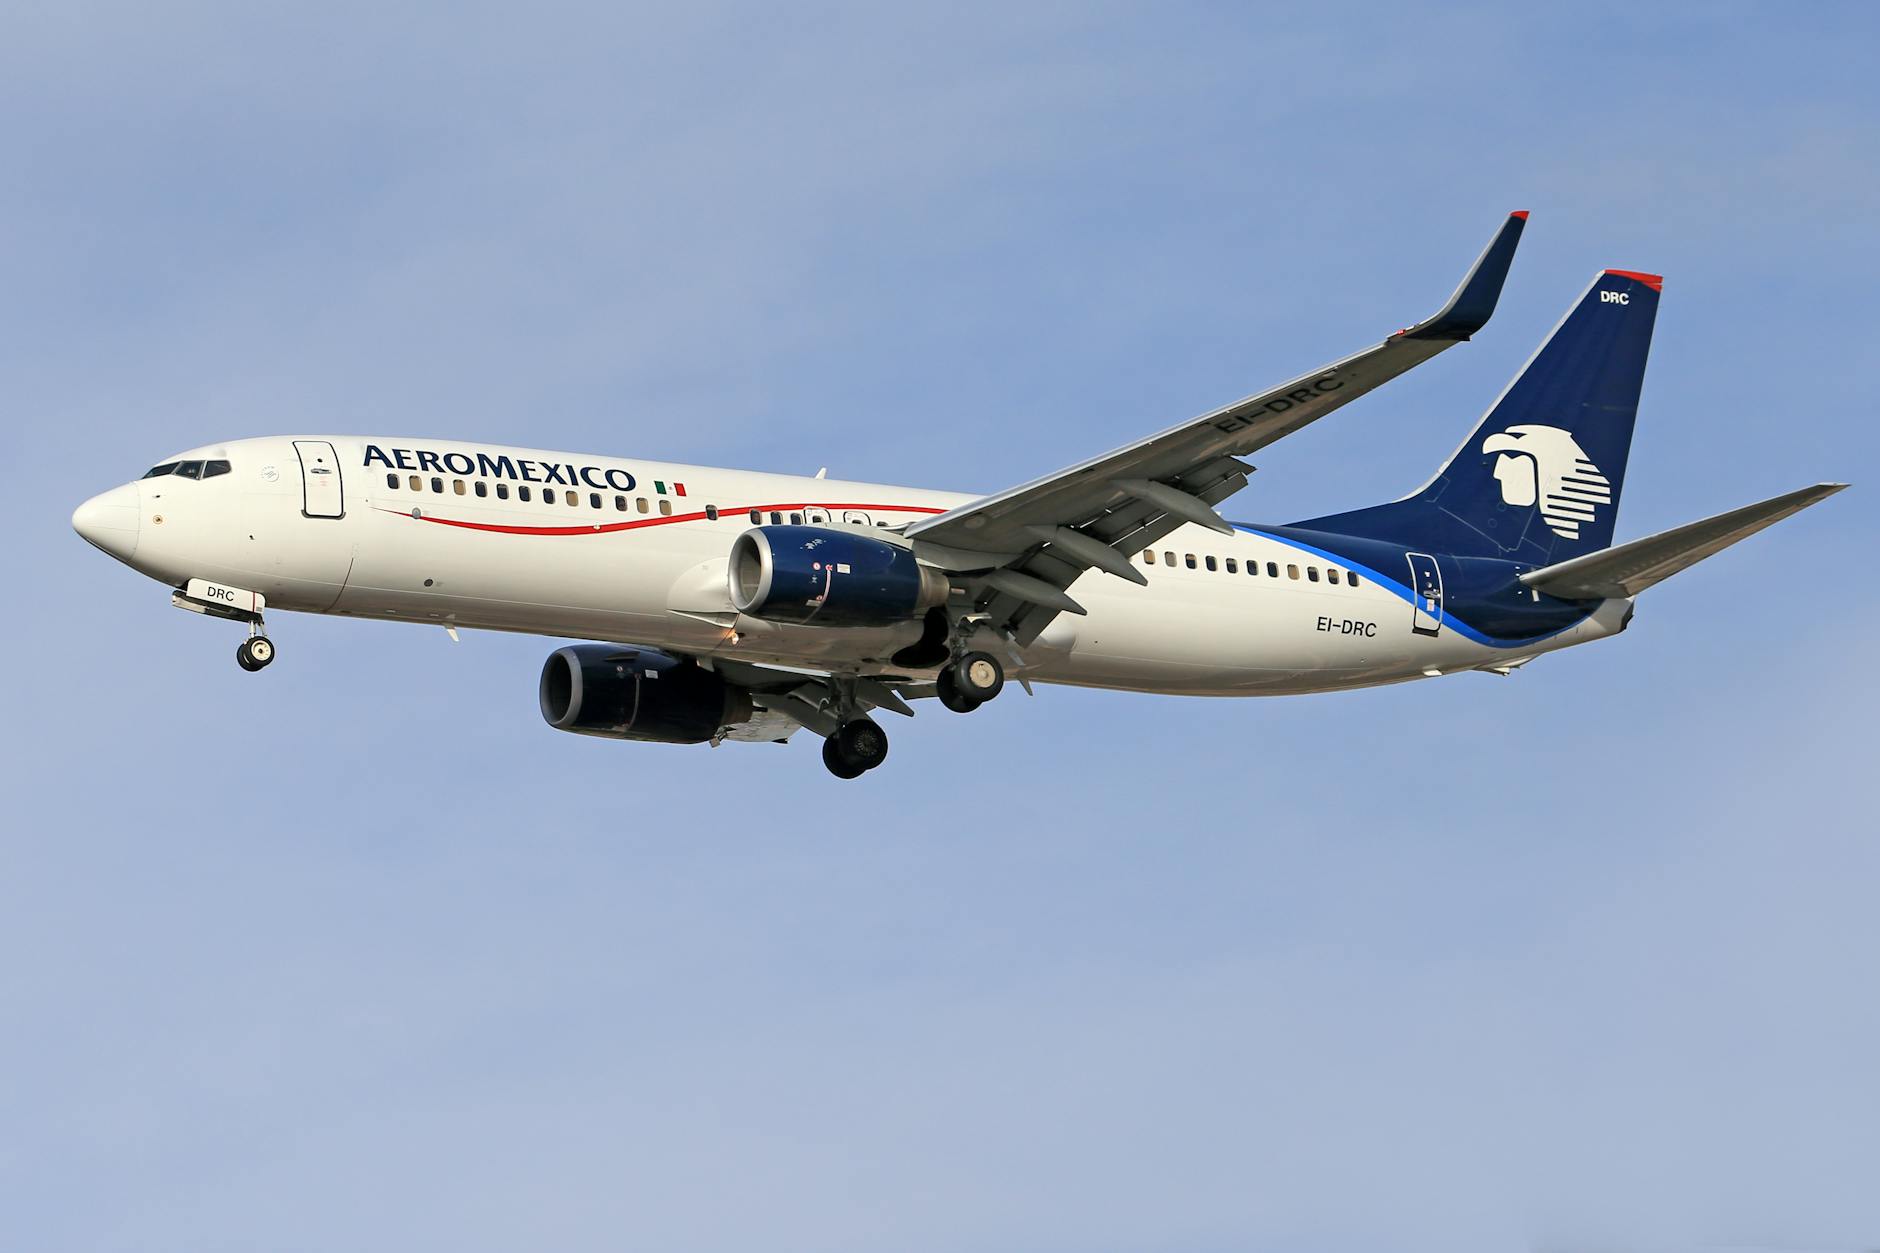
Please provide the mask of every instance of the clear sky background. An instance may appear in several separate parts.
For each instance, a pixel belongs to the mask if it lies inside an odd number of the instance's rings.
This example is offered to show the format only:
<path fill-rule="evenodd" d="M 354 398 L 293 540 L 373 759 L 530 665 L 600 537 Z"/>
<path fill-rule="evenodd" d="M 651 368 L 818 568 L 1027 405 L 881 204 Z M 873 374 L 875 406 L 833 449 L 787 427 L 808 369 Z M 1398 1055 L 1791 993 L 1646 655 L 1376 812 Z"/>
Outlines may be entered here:
<path fill-rule="evenodd" d="M 1875 583 L 1880 20 L 1870 5 L 1008 5 L 840 6 L 12 4 L 0 8 L 0 368 L 11 604 L 0 848 L 0 1247 L 25 1250 L 1386 1250 L 1425 1253 L 1880 1241 L 1880 860 Z M 1626 539 L 1829 477 L 1856 488 L 1647 595 L 1629 634 L 1525 669 L 1338 696 L 1221 703 L 1055 689 L 899 722 L 886 768 L 846 786 L 826 777 L 813 744 L 669 749 L 554 734 L 534 707 L 544 641 L 282 615 L 277 665 L 256 677 L 233 665 L 238 628 L 189 615 L 69 531 L 72 506 L 182 447 L 258 433 L 391 431 L 989 491 L 1054 469 L 1356 349 L 1434 309 L 1508 209 L 1534 212 L 1497 319 L 1479 339 L 1270 450 L 1230 515 L 1277 522 L 1394 497 L 1425 479 L 1599 267 L 1668 275 L 1619 530 Z"/>

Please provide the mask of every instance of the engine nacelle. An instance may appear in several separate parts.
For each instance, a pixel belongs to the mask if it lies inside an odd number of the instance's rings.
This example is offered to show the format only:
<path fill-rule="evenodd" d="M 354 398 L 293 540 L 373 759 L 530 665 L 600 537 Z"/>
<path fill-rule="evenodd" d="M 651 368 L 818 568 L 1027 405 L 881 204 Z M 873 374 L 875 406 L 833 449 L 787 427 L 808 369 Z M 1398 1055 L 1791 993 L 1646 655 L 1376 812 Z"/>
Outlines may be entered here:
<path fill-rule="evenodd" d="M 548 656 L 539 682 L 539 701 L 544 720 L 557 729 L 607 738 L 668 743 L 697 743 L 709 740 L 721 729 L 750 719 L 754 710 L 748 693 L 692 662 L 649 649 L 592 644 L 563 647 Z"/>
<path fill-rule="evenodd" d="M 769 621 L 842 627 L 881 627 L 906 622 L 945 602 L 951 589 L 947 576 L 920 564 L 909 549 L 868 535 L 831 527 L 780 525 L 747 529 L 733 541 L 729 562 L 729 593 L 738 611 Z"/>

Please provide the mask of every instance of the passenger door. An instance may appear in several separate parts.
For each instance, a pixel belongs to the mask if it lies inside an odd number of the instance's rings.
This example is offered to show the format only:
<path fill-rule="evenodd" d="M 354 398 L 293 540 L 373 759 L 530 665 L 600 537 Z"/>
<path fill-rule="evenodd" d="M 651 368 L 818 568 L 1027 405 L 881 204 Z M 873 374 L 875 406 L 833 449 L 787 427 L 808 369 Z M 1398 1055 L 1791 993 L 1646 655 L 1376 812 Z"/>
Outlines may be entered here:
<path fill-rule="evenodd" d="M 1414 633 L 1432 637 L 1439 634 L 1443 616 L 1443 595 L 1440 571 L 1434 557 L 1426 554 L 1410 553 L 1406 555 L 1410 570 L 1410 586 L 1414 597 L 1412 629 Z"/>
<path fill-rule="evenodd" d="M 303 490 L 303 515 L 310 518 L 340 518 L 344 516 L 343 488 L 339 460 L 331 444 L 325 441 L 297 441 L 293 443 L 300 462 Z"/>

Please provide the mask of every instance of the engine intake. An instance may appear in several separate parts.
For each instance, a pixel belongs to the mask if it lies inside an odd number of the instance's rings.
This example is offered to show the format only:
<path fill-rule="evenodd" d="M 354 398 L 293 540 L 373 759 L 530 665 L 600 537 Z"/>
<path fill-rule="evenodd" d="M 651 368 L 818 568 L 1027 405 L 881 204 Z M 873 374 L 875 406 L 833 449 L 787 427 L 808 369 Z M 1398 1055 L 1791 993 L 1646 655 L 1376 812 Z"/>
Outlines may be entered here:
<path fill-rule="evenodd" d="M 711 739 L 720 729 L 748 720 L 754 713 L 749 693 L 694 663 L 655 650 L 594 644 L 561 647 L 545 661 L 539 684 L 539 702 L 543 718 L 556 729 L 607 738 L 668 743 L 699 743 Z"/>
<path fill-rule="evenodd" d="M 857 534 L 830 527 L 784 525 L 752 528 L 739 535 L 731 548 L 728 579 L 731 601 L 740 612 L 771 621 L 839 627 L 878 627 L 903 623 L 946 601 L 951 587 L 945 575 L 919 564 L 910 549 L 864 534 Z"/>

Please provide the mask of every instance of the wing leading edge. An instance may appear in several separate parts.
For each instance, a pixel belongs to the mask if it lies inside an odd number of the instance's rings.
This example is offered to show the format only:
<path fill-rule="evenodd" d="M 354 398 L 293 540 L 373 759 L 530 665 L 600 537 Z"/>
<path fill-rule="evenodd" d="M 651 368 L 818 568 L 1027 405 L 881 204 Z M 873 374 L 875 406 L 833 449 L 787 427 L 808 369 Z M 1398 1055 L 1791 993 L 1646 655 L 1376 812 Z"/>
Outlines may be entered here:
<path fill-rule="evenodd" d="M 1485 325 L 1494 311 L 1528 215 L 1511 213 L 1439 312 L 1375 345 L 1272 388 L 1077 465 L 909 525 L 907 531 L 921 560 L 956 573 L 981 572 L 978 607 L 1019 644 L 1029 644 L 1058 612 L 1083 612 L 1063 591 L 1090 567 L 1141 582 L 1126 560 L 1186 522 L 1226 529 L 1213 506 L 1244 487 L 1253 468 L 1239 458 L 1275 442 L 1472 336 Z"/>

